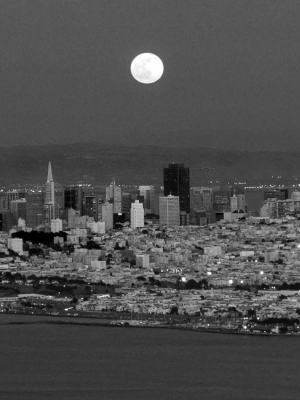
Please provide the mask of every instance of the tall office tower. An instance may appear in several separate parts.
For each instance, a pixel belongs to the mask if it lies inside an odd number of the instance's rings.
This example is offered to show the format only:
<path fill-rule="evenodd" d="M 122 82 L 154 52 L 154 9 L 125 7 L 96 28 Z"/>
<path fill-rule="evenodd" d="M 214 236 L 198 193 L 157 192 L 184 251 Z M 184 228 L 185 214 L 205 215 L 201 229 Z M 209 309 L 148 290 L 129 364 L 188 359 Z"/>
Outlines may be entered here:
<path fill-rule="evenodd" d="M 192 187 L 190 193 L 190 204 L 191 212 L 193 212 L 198 211 L 203 209 L 203 203 L 201 194 L 200 189 L 200 187 Z"/>
<path fill-rule="evenodd" d="M 234 192 L 233 196 L 230 197 L 230 210 L 231 212 L 238 211 L 238 199 L 235 193 Z"/>
<path fill-rule="evenodd" d="M 43 224 L 44 206 L 44 194 L 41 192 L 34 192 L 28 191 L 26 194 L 26 225 L 30 228 L 34 228 L 39 225 Z"/>
<path fill-rule="evenodd" d="M 55 198 L 55 204 L 57 204 L 59 209 L 62 210 L 64 209 L 64 187 L 60 184 L 55 183 L 55 190 L 54 194 Z"/>
<path fill-rule="evenodd" d="M 131 204 L 131 209 L 130 214 L 131 228 L 134 229 L 141 227 L 144 227 L 144 208 L 142 203 L 141 203 L 137 200 L 135 200 L 135 202 Z"/>
<path fill-rule="evenodd" d="M 266 200 L 270 198 L 275 198 L 278 200 L 284 200 L 288 199 L 288 189 L 282 189 L 278 188 L 280 189 L 266 189 L 264 192 L 264 200 Z"/>
<path fill-rule="evenodd" d="M 10 209 L 10 202 L 13 200 L 25 199 L 26 194 L 26 190 L 24 189 L 12 189 L 7 192 L 7 209 Z"/>
<path fill-rule="evenodd" d="M 214 189 L 213 208 L 216 212 L 222 213 L 225 212 L 229 212 L 231 211 L 230 204 L 230 198 L 233 193 L 230 187 L 219 187 Z"/>
<path fill-rule="evenodd" d="M 0 210 L 0 231 L 8 232 L 13 226 L 12 217 L 10 210 Z"/>
<path fill-rule="evenodd" d="M 127 192 L 123 192 L 122 195 L 122 210 L 125 215 L 125 219 L 126 221 L 130 221 L 130 212 L 131 208 L 132 198 L 131 194 Z"/>
<path fill-rule="evenodd" d="M 51 166 L 51 165 L 50 161 L 48 165 L 48 169 L 47 180 L 45 186 L 45 191 L 44 212 L 44 223 L 51 225 L 50 224 L 51 220 L 54 219 L 58 218 L 59 214 L 59 208 L 57 204 L 56 206 L 55 200 L 54 183 Z"/>
<path fill-rule="evenodd" d="M 248 214 L 250 216 L 259 216 L 260 214 L 260 208 L 262 207 L 264 200 L 264 191 L 263 189 L 259 189 L 245 188 L 245 210 Z"/>
<path fill-rule="evenodd" d="M 185 168 L 183 164 L 174 164 L 169 164 L 169 168 L 164 168 L 164 196 L 170 195 L 179 197 L 180 211 L 180 224 L 185 225 L 189 223 L 190 205 L 190 179 L 189 168 Z"/>
<path fill-rule="evenodd" d="M 245 195 L 243 194 L 237 194 L 238 210 L 241 211 L 241 210 L 245 212 Z"/>
<path fill-rule="evenodd" d="M 43 223 L 44 207 L 44 196 L 42 192 L 34 192 L 28 191 L 26 194 L 26 225 L 30 228 L 34 228 Z"/>
<path fill-rule="evenodd" d="M 116 213 L 121 213 L 122 211 L 122 191 L 120 186 L 115 185 L 115 180 L 110 186 L 106 187 L 106 202 L 109 202 L 113 204 L 113 212 Z"/>
<path fill-rule="evenodd" d="M 4 194 L 0 197 L 0 210 L 4 210 L 7 209 L 7 198 L 6 194 L 2 193 Z"/>
<path fill-rule="evenodd" d="M 67 209 L 72 208 L 77 211 L 78 211 L 81 216 L 83 213 L 83 199 L 84 193 L 81 186 L 69 186 L 64 189 L 64 209 Z"/>
<path fill-rule="evenodd" d="M 68 208 L 67 212 L 67 216 L 68 228 L 72 229 L 78 227 L 79 225 L 79 220 L 80 218 L 79 211 L 77 211 L 72 208 Z"/>
<path fill-rule="evenodd" d="M 200 191 L 202 198 L 202 204 L 204 209 L 207 210 L 211 210 L 213 205 L 213 188 L 205 187 L 200 187 Z"/>
<path fill-rule="evenodd" d="M 213 203 L 213 189 L 208 187 L 192 187 L 190 193 L 191 214 L 190 219 L 193 224 L 200 225 L 200 224 L 205 225 L 204 220 L 204 215 L 212 209 Z"/>
<path fill-rule="evenodd" d="M 51 166 L 51 164 L 49 161 L 48 168 L 47 181 L 45 185 L 45 204 L 54 204 L 55 200 L 54 195 L 54 184 Z"/>
<path fill-rule="evenodd" d="M 145 214 L 154 214 L 155 209 L 154 202 L 154 193 L 155 195 L 154 187 L 152 186 L 139 186 L 139 191 L 138 189 L 139 195 L 144 197 L 144 204 Z"/>
<path fill-rule="evenodd" d="M 113 204 L 108 202 L 102 205 L 102 222 L 105 222 L 105 227 L 106 231 L 113 229 Z"/>
<path fill-rule="evenodd" d="M 180 200 L 179 196 L 175 196 L 169 195 L 168 196 L 160 197 L 159 200 L 159 213 L 160 225 L 175 226 L 181 225 L 180 224 Z"/>
<path fill-rule="evenodd" d="M 90 195 L 85 195 L 83 199 L 83 214 L 89 217 L 91 217 L 97 222 L 101 220 L 101 215 L 102 211 L 101 209 L 103 202 L 102 197 L 98 194 L 88 194 Z"/>
<path fill-rule="evenodd" d="M 154 212 L 155 216 L 159 217 L 159 198 L 164 196 L 164 191 L 157 189 L 156 189 L 154 193 Z"/>
<path fill-rule="evenodd" d="M 26 222 L 26 200 L 23 198 L 22 198 L 18 200 L 12 200 L 10 203 L 10 210 L 12 215 L 12 219 L 13 225 L 17 225 L 18 223 L 19 218 L 21 218 L 25 220 Z"/>
<path fill-rule="evenodd" d="M 96 210 L 97 202 L 96 195 L 85 195 L 83 201 L 83 214 L 87 216 L 92 217 L 95 219 L 97 215 L 98 214 Z"/>

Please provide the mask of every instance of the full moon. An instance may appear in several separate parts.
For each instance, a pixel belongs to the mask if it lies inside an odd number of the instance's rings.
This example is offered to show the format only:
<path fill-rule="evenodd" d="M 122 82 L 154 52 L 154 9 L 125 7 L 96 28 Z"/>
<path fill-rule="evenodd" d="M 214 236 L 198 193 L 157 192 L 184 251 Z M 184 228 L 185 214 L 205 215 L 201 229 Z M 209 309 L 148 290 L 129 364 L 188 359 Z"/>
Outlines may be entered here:
<path fill-rule="evenodd" d="M 163 74 L 164 68 L 162 61 L 159 57 L 154 54 L 150 53 L 143 53 L 134 58 L 131 64 L 131 72 L 134 78 L 138 81 L 142 83 L 147 84 L 153 83 L 160 79 Z"/>

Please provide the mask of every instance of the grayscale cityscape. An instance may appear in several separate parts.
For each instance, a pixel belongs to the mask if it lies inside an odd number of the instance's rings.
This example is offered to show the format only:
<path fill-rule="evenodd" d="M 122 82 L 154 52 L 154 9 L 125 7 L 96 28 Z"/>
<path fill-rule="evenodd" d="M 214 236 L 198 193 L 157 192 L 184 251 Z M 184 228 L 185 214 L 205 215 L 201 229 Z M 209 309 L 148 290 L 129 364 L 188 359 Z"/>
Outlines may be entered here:
<path fill-rule="evenodd" d="M 147 0 L 88 0 L 32 1 L 0 0 L 0 351 L 3 367 L 0 379 L 0 400 L 80 399 L 129 400 L 254 400 L 298 400 L 300 391 L 298 372 L 300 364 L 296 349 L 300 334 L 300 78 L 300 3 L 271 0 L 245 2 L 238 0 Z"/>

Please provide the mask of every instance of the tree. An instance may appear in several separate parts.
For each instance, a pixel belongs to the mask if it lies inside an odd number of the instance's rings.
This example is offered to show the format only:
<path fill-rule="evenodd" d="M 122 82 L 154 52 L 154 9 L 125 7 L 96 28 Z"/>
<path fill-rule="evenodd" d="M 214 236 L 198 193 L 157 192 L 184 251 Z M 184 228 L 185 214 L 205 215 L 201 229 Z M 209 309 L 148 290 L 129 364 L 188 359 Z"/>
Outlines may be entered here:
<path fill-rule="evenodd" d="M 170 312 L 170 314 L 175 315 L 173 314 L 178 315 L 178 307 L 176 306 L 172 306 Z"/>
<path fill-rule="evenodd" d="M 192 289 L 197 289 L 197 285 L 198 286 L 196 281 L 193 279 L 191 279 L 187 281 L 185 285 L 185 289 L 189 290 Z"/>
<path fill-rule="evenodd" d="M 70 302 L 71 304 L 75 304 L 79 302 L 78 301 L 77 297 L 74 296 L 72 300 Z"/>

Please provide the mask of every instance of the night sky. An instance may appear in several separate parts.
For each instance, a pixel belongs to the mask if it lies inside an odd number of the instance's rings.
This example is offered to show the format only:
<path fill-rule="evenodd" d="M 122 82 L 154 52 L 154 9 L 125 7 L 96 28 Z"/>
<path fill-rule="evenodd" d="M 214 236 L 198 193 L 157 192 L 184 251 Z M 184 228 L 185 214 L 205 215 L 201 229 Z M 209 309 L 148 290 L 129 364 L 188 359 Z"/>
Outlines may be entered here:
<path fill-rule="evenodd" d="M 0 0 L 0 113 L 1 145 L 64 143 L 94 140 L 119 144 L 165 144 L 251 150 L 278 150 L 297 151 L 300 146 L 300 0 L 108 0 L 30 1 Z M 165 70 L 162 78 L 154 84 L 144 85 L 134 80 L 130 72 L 130 64 L 134 57 L 142 52 L 150 52 L 158 55 L 163 61 Z"/>

